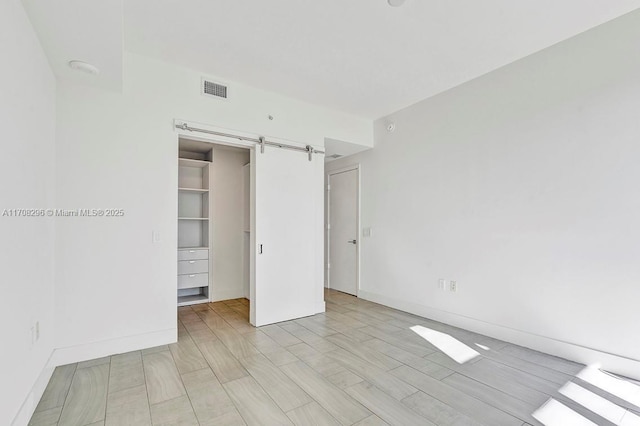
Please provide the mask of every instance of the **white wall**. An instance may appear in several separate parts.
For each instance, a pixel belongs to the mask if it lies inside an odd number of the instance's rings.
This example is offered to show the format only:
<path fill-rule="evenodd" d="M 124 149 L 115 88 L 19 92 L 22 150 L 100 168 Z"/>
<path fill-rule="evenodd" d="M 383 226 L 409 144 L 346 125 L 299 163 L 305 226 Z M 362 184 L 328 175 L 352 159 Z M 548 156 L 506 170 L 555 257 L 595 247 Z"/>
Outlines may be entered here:
<path fill-rule="evenodd" d="M 360 162 L 362 166 L 362 226 L 374 229 L 372 238 L 361 238 L 362 267 L 361 296 L 585 362 L 600 360 L 609 368 L 637 377 L 639 360 L 640 286 L 640 199 L 638 190 L 640 177 L 640 12 L 635 12 L 463 85 L 375 122 L 375 149 L 327 164 L 329 170 Z M 458 280 L 458 293 L 439 291 L 437 279 Z M 392 121 L 398 125 L 395 133 L 388 133 L 384 126 Z"/>
<path fill-rule="evenodd" d="M 51 373 L 45 366 L 54 346 L 53 312 L 54 268 L 54 219 L 46 217 L 9 217 L 1 215 L 5 209 L 46 209 L 54 206 L 54 176 L 55 99 L 56 83 L 43 51 L 19 0 L 8 0 L 0 3 L 0 51 L 4 57 L 0 71 L 0 125 L 3 131 L 0 159 L 0 267 L 2 273 L 2 294 L 0 305 L 0 327 L 3 347 L 0 353 L 0 425 L 10 425 L 15 418 L 17 424 L 26 424 Z M 30 329 L 37 320 L 40 325 L 40 339 L 32 346 Z"/>
<path fill-rule="evenodd" d="M 245 265 L 250 260 L 244 256 L 244 197 L 243 166 L 249 162 L 249 150 L 237 151 L 214 146 L 214 160 L 211 170 L 211 194 L 213 204 L 212 211 L 212 237 L 213 265 L 212 269 L 213 289 L 212 295 L 214 300 L 225 300 L 245 297 L 246 292 L 243 274 Z"/>
<path fill-rule="evenodd" d="M 174 118 L 322 146 L 325 137 L 371 144 L 373 130 L 370 122 L 263 91 L 231 83 L 231 100 L 221 101 L 200 95 L 200 73 L 128 53 L 124 58 L 124 82 L 122 94 L 63 83 L 59 84 L 57 143 L 57 205 L 61 208 L 123 208 L 126 216 L 113 218 L 61 218 L 57 225 L 56 310 L 57 332 L 55 363 L 68 362 L 171 341 L 176 335 L 176 285 L 177 135 L 172 127 Z M 153 230 L 160 232 L 161 242 L 152 244 Z"/>

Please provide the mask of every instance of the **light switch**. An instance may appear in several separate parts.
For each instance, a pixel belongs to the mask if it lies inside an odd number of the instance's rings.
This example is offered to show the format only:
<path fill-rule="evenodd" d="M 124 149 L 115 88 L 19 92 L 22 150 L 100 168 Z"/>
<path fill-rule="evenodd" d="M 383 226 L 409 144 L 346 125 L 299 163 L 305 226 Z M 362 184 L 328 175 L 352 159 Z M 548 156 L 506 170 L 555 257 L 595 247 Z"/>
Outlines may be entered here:
<path fill-rule="evenodd" d="M 160 232 L 158 231 L 153 231 L 152 234 L 152 243 L 156 243 L 160 242 L 161 238 L 160 237 Z"/>
<path fill-rule="evenodd" d="M 371 237 L 372 235 L 372 228 L 370 227 L 365 227 L 367 228 L 363 228 L 363 236 L 366 237 Z"/>

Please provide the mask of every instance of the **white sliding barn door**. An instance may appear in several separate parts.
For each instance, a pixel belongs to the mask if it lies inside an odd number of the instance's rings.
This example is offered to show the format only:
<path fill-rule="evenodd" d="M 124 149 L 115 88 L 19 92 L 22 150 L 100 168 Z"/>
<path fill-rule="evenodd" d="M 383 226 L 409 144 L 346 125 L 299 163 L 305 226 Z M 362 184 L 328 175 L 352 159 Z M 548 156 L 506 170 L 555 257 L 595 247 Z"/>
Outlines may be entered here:
<path fill-rule="evenodd" d="M 263 154 L 258 146 L 251 152 L 252 205 L 251 214 L 252 227 L 251 280 L 251 304 L 250 320 L 253 325 L 260 326 L 307 316 L 324 311 L 323 278 L 323 156 L 314 154 L 311 162 L 306 153 L 266 146 Z"/>

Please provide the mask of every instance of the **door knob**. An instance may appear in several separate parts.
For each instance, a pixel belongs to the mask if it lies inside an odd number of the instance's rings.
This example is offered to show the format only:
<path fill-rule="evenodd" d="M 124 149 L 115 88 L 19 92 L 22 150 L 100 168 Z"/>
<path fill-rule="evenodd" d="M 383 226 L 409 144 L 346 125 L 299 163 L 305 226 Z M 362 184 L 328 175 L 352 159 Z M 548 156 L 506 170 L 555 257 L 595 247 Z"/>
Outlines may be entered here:
<path fill-rule="evenodd" d="M 357 240 L 355 239 L 351 240 L 349 240 L 348 243 L 355 244 L 357 243 Z"/>

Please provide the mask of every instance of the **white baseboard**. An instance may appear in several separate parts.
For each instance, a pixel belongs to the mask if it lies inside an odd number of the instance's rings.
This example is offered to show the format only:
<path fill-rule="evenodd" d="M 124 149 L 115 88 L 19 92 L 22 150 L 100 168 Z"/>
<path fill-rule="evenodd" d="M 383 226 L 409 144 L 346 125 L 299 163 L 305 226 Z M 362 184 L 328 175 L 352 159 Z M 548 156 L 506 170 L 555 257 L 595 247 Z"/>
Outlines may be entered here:
<path fill-rule="evenodd" d="M 392 298 L 360 289 L 357 297 L 413 314 L 482 334 L 494 338 L 587 365 L 592 364 L 600 364 L 604 370 L 640 381 L 640 361 L 617 355 L 608 353 L 573 343 L 534 334 L 487 322 L 477 319 L 421 305 Z"/>
<path fill-rule="evenodd" d="M 172 343 L 177 340 L 177 328 L 160 331 L 90 343 L 76 346 L 54 349 L 48 361 L 44 367 L 10 426 L 24 426 L 28 424 L 43 394 L 55 368 L 59 366 L 103 357 L 147 348 Z"/>
<path fill-rule="evenodd" d="M 24 401 L 18 412 L 12 421 L 11 426 L 27 426 L 38 404 L 54 371 L 54 367 L 49 366 L 50 360 L 42 370 Z"/>
<path fill-rule="evenodd" d="M 128 336 L 69 347 L 55 349 L 48 365 L 50 367 L 54 367 L 103 357 L 168 344 L 173 343 L 177 341 L 177 328 L 170 329 L 136 335 Z"/>

